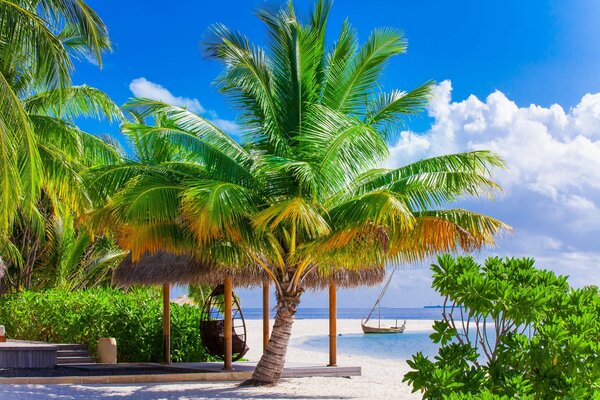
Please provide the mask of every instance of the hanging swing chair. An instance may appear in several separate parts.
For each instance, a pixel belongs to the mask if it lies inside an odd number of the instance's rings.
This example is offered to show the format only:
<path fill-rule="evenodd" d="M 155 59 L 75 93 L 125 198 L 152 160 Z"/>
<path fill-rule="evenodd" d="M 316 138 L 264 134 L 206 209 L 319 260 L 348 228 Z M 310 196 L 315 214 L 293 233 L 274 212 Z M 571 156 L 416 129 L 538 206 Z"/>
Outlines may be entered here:
<path fill-rule="evenodd" d="M 224 311 L 225 307 L 224 300 L 224 285 L 217 285 L 213 290 L 204 304 L 201 315 L 200 324 L 200 330 L 201 338 L 208 351 L 209 354 L 222 360 L 224 359 L 224 334 L 225 330 Z M 236 295 L 232 295 L 232 360 L 236 361 L 242 358 L 249 349 L 246 344 L 246 330 L 245 321 Z"/>

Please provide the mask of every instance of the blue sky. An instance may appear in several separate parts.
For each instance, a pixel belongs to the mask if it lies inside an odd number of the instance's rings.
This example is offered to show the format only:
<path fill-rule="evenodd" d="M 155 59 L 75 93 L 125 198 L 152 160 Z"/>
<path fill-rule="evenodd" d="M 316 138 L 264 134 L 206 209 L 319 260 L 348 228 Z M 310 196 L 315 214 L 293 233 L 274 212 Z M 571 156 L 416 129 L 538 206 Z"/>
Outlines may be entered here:
<path fill-rule="evenodd" d="M 446 152 L 483 148 L 496 150 L 507 159 L 511 168 L 497 177 L 505 187 L 505 193 L 492 203 L 482 200 L 460 204 L 504 219 L 517 229 L 516 234 L 501 241 L 499 249 L 479 253 L 478 258 L 492 254 L 536 256 L 542 266 L 572 275 L 572 284 L 600 283 L 598 239 L 600 234 L 600 127 L 600 88 L 599 3 L 592 0 L 562 1 L 431 1 L 336 0 L 329 25 L 332 41 L 344 19 L 348 18 L 365 40 L 372 28 L 391 26 L 403 29 L 409 41 L 408 53 L 391 62 L 383 84 L 386 89 L 409 89 L 429 79 L 439 81 L 438 96 L 425 116 L 411 122 L 397 143 L 391 143 L 394 152 L 388 165 L 399 165 L 419 158 Z M 74 81 L 100 87 L 121 104 L 135 94 L 155 95 L 190 106 L 235 133 L 235 112 L 211 84 L 221 69 L 219 64 L 202 59 L 199 43 L 208 26 L 217 21 L 236 28 L 260 43 L 264 37 L 261 24 L 251 13 L 263 2 L 246 0 L 213 2 L 184 0 L 169 2 L 130 0 L 120 3 L 95 0 L 88 2 L 107 23 L 114 45 L 114 52 L 105 56 L 102 71 L 89 64 L 77 64 Z M 407 266 L 395 276 L 387 306 L 414 306 L 436 303 L 437 299 L 429 289 L 430 280 L 426 266 Z M 377 294 L 376 288 L 340 293 L 339 306 L 366 307 Z M 81 126 L 95 133 L 106 131 L 116 134 L 117 128 L 86 121 Z M 259 306 L 258 293 L 244 291 L 242 300 L 249 306 Z M 303 306 L 323 305 L 324 294 L 304 297 Z M 312 1 L 296 1 L 297 9 L 308 9 Z"/>

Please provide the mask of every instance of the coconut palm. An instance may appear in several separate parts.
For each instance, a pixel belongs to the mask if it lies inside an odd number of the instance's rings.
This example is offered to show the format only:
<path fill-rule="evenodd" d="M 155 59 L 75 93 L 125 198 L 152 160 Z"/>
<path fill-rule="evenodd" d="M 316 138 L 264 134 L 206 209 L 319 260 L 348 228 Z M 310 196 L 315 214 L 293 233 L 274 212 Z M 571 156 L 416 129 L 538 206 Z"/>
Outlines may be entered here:
<path fill-rule="evenodd" d="M 40 162 L 40 174 L 39 190 L 29 207 L 17 207 L 6 237 L 0 240 L 0 257 L 5 261 L 7 272 L 0 293 L 32 287 L 34 267 L 42 271 L 53 270 L 55 266 L 44 262 L 53 250 L 48 248 L 73 217 L 90 211 L 92 205 L 87 191 L 82 182 L 81 171 L 92 166 L 116 163 L 122 156 L 110 143 L 80 129 L 75 123 L 76 118 L 91 117 L 113 121 L 122 119 L 121 110 L 102 91 L 86 86 L 76 86 L 37 92 L 20 101 L 31 125 L 35 139 L 35 150 Z M 72 226 L 74 234 L 91 239 L 93 233 L 82 226 Z M 70 265 L 78 264 L 72 258 Z M 88 247 L 96 245 L 91 242 Z"/>
<path fill-rule="evenodd" d="M 44 254 L 48 236 L 59 219 L 69 218 L 69 213 L 81 213 L 89 211 L 90 201 L 81 184 L 80 170 L 99 163 L 115 162 L 120 156 L 110 145 L 96 137 L 80 130 L 74 120 L 81 117 L 105 117 L 112 121 L 123 118 L 119 109 L 102 91 L 86 86 L 71 86 L 70 74 L 74 59 L 84 58 L 100 65 L 102 52 L 110 49 L 107 30 L 98 15 L 82 0 L 0 0 L 0 186 L 0 256 L 6 265 L 7 273 L 5 280 L 15 289 L 30 286 L 33 268 Z M 6 283 L 2 290 L 8 290 Z"/>
<path fill-rule="evenodd" d="M 442 208 L 462 196 L 489 195 L 499 187 L 490 178 L 491 168 L 504 166 L 502 160 L 490 152 L 480 151 L 436 157 L 393 169 L 379 167 L 389 156 L 388 139 L 403 126 L 406 117 L 419 113 L 427 103 L 433 85 L 430 81 L 410 91 L 381 92 L 381 76 L 389 59 L 406 51 L 406 39 L 395 29 L 376 29 L 364 45 L 359 45 L 356 32 L 346 21 L 335 43 L 328 47 L 325 35 L 331 1 L 318 0 L 305 22 L 298 19 L 291 2 L 285 7 L 256 13 L 266 26 L 268 49 L 252 43 L 247 37 L 222 25 L 213 26 L 203 45 L 207 56 L 222 62 L 225 68 L 216 83 L 240 110 L 240 121 L 245 130 L 244 140 L 236 140 L 209 121 L 182 108 L 147 99 L 133 99 L 125 106 L 138 120 L 125 128 L 136 131 L 144 141 L 168 141 L 182 156 L 176 163 L 151 165 L 138 175 L 131 170 L 132 162 L 95 171 L 92 185 L 103 188 L 106 204 L 94 214 L 95 220 L 119 229 L 121 245 L 133 252 L 133 258 L 159 250 L 191 254 L 208 262 L 232 268 L 260 265 L 274 283 L 278 307 L 269 344 L 254 372 L 252 383 L 274 383 L 281 375 L 294 317 L 303 292 L 303 278 L 314 269 L 325 275 L 338 268 L 348 269 L 419 260 L 438 252 L 475 249 L 493 244 L 496 233 L 509 227 L 494 218 L 461 209 Z"/>
<path fill-rule="evenodd" d="M 66 90 L 71 84 L 70 76 L 73 58 L 87 58 L 101 65 L 101 53 L 110 48 L 107 29 L 96 13 L 83 0 L 0 0 L 0 211 L 0 238 L 5 239 L 18 209 L 32 215 L 42 182 L 42 162 L 38 149 L 34 123 L 29 118 L 22 101 L 33 93 L 49 91 Z"/>

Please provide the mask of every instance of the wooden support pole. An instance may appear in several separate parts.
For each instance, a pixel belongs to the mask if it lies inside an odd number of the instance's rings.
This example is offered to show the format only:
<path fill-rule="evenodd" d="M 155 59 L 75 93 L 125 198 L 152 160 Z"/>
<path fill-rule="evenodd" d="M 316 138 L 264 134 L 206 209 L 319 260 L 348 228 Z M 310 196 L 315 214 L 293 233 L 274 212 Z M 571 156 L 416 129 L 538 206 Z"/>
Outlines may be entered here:
<path fill-rule="evenodd" d="M 232 370 L 232 330 L 233 332 L 232 323 L 232 309 L 233 295 L 232 280 L 230 275 L 226 275 L 224 283 L 224 321 L 224 365 L 223 370 Z"/>
<path fill-rule="evenodd" d="M 337 330 L 336 289 L 336 285 L 335 280 L 331 277 L 329 287 L 329 362 L 328 366 L 337 366 Z"/>
<path fill-rule="evenodd" d="M 170 284 L 164 284 L 163 287 L 163 348 L 164 352 L 163 363 L 167 364 L 171 364 L 170 347 Z"/>
<path fill-rule="evenodd" d="M 270 325 L 269 318 L 270 314 L 269 305 L 269 288 L 270 284 L 269 281 L 264 281 L 263 284 L 263 353 L 265 353 L 267 348 L 268 343 L 270 334 Z"/>

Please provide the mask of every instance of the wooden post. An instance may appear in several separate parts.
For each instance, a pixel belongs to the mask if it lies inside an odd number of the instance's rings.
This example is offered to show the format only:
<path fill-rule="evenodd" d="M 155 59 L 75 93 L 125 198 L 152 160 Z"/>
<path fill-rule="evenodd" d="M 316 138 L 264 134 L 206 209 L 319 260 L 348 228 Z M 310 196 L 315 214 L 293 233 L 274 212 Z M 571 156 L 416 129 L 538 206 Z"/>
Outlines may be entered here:
<path fill-rule="evenodd" d="M 336 324 L 337 320 L 336 299 L 336 284 L 333 276 L 330 280 L 329 291 L 329 362 L 328 366 L 337 366 L 337 328 Z"/>
<path fill-rule="evenodd" d="M 264 281 L 263 284 L 263 353 L 267 352 L 266 351 L 269 339 L 270 324 L 269 319 L 270 314 L 269 305 L 269 285 L 270 287 L 269 281 Z"/>
<path fill-rule="evenodd" d="M 163 287 L 163 348 L 164 352 L 163 363 L 167 364 L 171 364 L 170 349 L 170 284 L 164 284 Z"/>
<path fill-rule="evenodd" d="M 226 275 L 224 283 L 224 319 L 224 365 L 223 370 L 232 370 L 232 304 L 233 300 L 232 287 L 232 280 L 230 275 Z"/>

